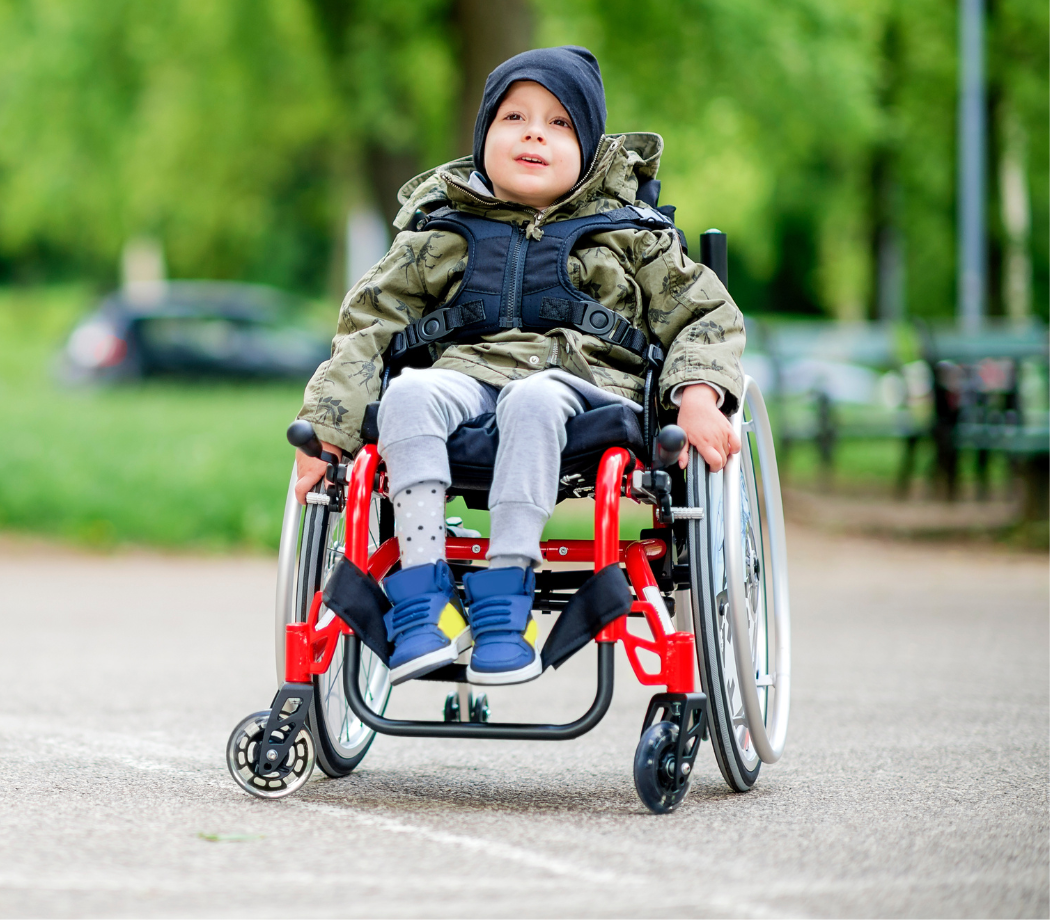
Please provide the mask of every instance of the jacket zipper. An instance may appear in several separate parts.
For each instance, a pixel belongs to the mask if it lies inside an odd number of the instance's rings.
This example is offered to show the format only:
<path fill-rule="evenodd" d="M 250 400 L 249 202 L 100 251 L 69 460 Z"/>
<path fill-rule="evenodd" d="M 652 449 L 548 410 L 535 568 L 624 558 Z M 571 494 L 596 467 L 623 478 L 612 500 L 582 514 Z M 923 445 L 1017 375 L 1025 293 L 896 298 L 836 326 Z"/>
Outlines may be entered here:
<path fill-rule="evenodd" d="M 528 241 L 523 227 L 515 227 L 515 231 L 511 244 L 509 263 L 501 310 L 500 328 L 517 328 L 521 326 L 521 302 L 525 257 Z"/>
<path fill-rule="evenodd" d="M 551 352 L 548 358 L 547 365 L 549 367 L 557 367 L 559 362 L 559 343 L 556 338 L 552 340 L 552 347 Z"/>
<path fill-rule="evenodd" d="M 581 177 L 565 197 L 537 213 L 533 224 L 537 229 L 542 225 L 549 212 L 571 201 L 580 190 L 589 182 L 599 165 L 599 158 L 595 157 L 585 175 Z M 600 159 L 604 162 L 614 148 L 610 147 Z"/>
<path fill-rule="evenodd" d="M 479 195 L 462 183 L 449 173 L 442 173 L 441 176 L 447 183 L 454 184 L 457 189 L 480 204 L 490 208 L 494 204 L 501 206 L 508 206 L 512 209 L 536 213 L 536 209 L 526 205 L 519 205 L 513 202 L 504 202 L 493 197 L 484 197 Z"/>

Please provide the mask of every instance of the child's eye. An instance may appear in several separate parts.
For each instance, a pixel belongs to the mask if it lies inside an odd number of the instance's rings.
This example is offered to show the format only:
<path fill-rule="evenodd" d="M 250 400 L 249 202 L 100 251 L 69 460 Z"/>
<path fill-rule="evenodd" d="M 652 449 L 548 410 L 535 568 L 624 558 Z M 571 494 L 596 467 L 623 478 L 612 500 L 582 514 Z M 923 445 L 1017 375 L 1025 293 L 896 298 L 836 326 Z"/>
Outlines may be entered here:
<path fill-rule="evenodd" d="M 558 126 L 567 128 L 572 129 L 572 124 L 566 119 L 561 118 L 557 118 L 553 120 L 553 124 Z"/>
<path fill-rule="evenodd" d="M 508 120 L 521 120 L 521 115 L 517 113 L 509 113 L 504 117 Z"/>

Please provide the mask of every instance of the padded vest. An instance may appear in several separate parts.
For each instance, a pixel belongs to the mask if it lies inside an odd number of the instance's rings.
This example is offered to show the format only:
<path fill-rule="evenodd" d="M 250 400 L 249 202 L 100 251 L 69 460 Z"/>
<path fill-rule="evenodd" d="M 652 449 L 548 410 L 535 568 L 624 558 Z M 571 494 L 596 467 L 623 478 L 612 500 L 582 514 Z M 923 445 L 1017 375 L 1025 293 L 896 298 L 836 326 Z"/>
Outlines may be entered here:
<path fill-rule="evenodd" d="M 445 229 L 459 234 L 467 241 L 468 255 L 464 278 L 455 296 L 395 336 L 390 355 L 397 358 L 408 350 L 435 342 L 468 342 L 511 328 L 543 332 L 556 328 L 572 328 L 623 347 L 639 355 L 645 355 L 648 343 L 645 333 L 620 314 L 605 307 L 575 287 L 568 276 L 568 262 L 571 251 L 582 236 L 621 229 L 674 229 L 673 221 L 654 207 L 629 206 L 600 214 L 557 221 L 544 226 L 541 240 L 527 239 L 523 226 L 442 207 L 419 221 L 418 228 Z"/>

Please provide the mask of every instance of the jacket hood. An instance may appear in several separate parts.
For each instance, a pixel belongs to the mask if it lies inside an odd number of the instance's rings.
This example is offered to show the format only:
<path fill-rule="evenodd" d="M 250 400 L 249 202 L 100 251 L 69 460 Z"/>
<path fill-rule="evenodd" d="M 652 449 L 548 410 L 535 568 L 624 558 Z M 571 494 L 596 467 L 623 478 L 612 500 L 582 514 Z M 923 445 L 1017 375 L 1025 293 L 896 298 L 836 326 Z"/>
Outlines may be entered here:
<path fill-rule="evenodd" d="M 637 191 L 642 182 L 655 178 L 663 148 L 663 140 L 658 134 L 645 132 L 603 136 L 591 167 L 571 191 L 542 212 L 528 206 L 481 195 L 467 186 L 474 167 L 472 156 L 462 157 L 416 176 L 402 187 L 397 196 L 402 206 L 393 224 L 399 231 L 411 227 L 417 211 L 428 213 L 447 203 L 482 212 L 491 217 L 512 219 L 527 214 L 531 219 L 530 224 L 610 210 L 637 202 Z"/>

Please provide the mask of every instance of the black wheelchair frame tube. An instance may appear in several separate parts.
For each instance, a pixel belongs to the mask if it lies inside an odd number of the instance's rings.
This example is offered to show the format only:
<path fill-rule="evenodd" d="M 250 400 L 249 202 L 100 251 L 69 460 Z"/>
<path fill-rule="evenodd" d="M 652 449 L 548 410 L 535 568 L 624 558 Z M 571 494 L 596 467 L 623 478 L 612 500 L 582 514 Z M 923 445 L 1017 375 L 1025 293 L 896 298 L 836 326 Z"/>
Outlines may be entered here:
<path fill-rule="evenodd" d="M 343 681 L 346 698 L 353 713 L 368 727 L 381 734 L 414 737 L 477 738 L 512 740 L 568 740 L 581 736 L 596 726 L 608 711 L 613 696 L 614 678 L 614 643 L 598 642 L 597 689 L 595 698 L 590 708 L 582 717 L 570 723 L 557 725 L 506 723 L 473 723 L 400 720 L 389 719 L 375 713 L 362 696 L 358 680 L 360 653 L 360 639 L 356 636 L 348 636 L 346 642 Z"/>

